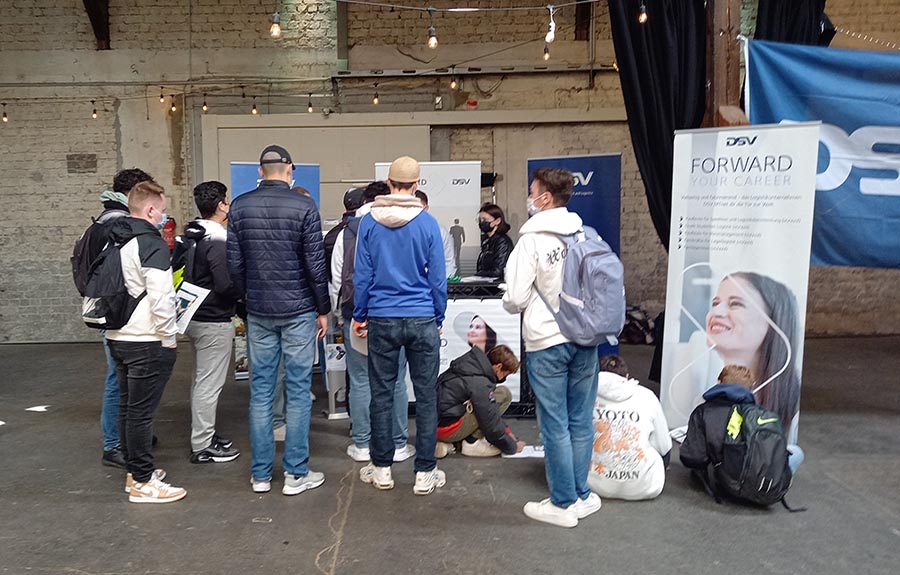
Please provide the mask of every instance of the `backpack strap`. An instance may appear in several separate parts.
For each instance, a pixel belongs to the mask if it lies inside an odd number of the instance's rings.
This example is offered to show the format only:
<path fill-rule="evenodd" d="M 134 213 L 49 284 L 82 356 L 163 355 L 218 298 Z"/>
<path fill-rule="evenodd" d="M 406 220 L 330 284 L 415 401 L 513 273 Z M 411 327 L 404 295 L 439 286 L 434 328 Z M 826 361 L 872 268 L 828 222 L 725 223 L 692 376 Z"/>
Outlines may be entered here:
<path fill-rule="evenodd" d="M 808 511 L 806 507 L 797 508 L 793 508 L 788 505 L 785 498 L 783 497 L 780 501 L 784 508 L 790 512 L 793 513 L 799 512 L 803 512 Z"/>

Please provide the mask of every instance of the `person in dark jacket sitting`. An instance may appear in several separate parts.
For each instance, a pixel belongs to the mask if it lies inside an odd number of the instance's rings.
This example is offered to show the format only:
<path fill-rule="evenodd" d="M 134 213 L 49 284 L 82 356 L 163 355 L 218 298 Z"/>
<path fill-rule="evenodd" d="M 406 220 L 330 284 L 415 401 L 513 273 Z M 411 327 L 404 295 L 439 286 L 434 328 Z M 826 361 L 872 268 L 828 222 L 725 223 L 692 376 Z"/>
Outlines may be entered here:
<path fill-rule="evenodd" d="M 176 239 L 189 246 L 193 241 L 193 256 L 189 257 L 184 272 L 185 281 L 210 291 L 195 313 L 185 333 L 191 338 L 196 355 L 195 370 L 191 394 L 192 431 L 191 436 L 191 463 L 218 463 L 232 461 L 240 455 L 230 440 L 217 434 L 215 428 L 218 399 L 225 382 L 231 358 L 234 333 L 233 316 L 241 294 L 235 289 L 227 268 L 225 223 L 228 217 L 227 186 L 217 181 L 208 181 L 198 185 L 193 189 L 194 201 L 202 217 L 187 224 L 183 238 Z"/>
<path fill-rule="evenodd" d="M 468 352 L 452 361 L 449 368 L 438 377 L 439 409 L 437 457 L 442 458 L 455 450 L 452 444 L 462 442 L 462 455 L 484 457 L 496 456 L 501 453 L 512 454 L 521 451 L 525 444 L 517 439 L 506 426 L 501 417 L 510 405 L 512 397 L 508 388 L 497 384 L 503 382 L 507 376 L 517 372 L 519 368 L 519 361 L 511 350 L 506 345 L 497 345 L 486 354 L 476 345 Z"/>
<path fill-rule="evenodd" d="M 251 481 L 253 492 L 269 492 L 275 454 L 272 412 L 279 359 L 284 357 L 287 395 L 286 435 L 282 460 L 285 480 L 282 492 L 286 495 L 295 495 L 319 486 L 324 482 L 324 475 L 309 469 L 309 432 L 311 408 L 310 393 L 316 338 L 324 339 L 331 307 L 327 291 L 326 266 L 320 217 L 313 199 L 292 191 L 293 163 L 288 151 L 279 146 L 269 146 L 261 153 L 259 173 L 263 179 L 258 188 L 234 199 L 229 214 L 227 240 L 228 268 L 236 287 L 246 296 L 248 343 L 252 368 L 249 424 L 252 448 Z"/>
<path fill-rule="evenodd" d="M 514 246 L 512 241 L 507 234 L 510 228 L 500 207 L 495 204 L 487 203 L 481 207 L 479 214 L 479 227 L 482 233 L 481 251 L 477 260 L 476 275 L 495 278 L 503 282 L 506 264 Z"/>

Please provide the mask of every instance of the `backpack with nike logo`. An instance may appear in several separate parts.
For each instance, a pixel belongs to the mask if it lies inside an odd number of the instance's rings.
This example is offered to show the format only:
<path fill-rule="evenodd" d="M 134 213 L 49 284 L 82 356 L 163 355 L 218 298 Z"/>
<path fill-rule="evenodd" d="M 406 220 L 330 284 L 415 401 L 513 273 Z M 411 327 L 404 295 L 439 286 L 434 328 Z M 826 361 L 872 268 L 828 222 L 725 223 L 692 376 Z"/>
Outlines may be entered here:
<path fill-rule="evenodd" d="M 769 506 L 782 501 L 791 485 L 792 473 L 788 464 L 787 442 L 781 420 L 778 415 L 756 404 L 733 404 L 724 433 L 722 462 L 714 463 L 712 492 L 718 498 L 722 495 L 761 506 Z"/>

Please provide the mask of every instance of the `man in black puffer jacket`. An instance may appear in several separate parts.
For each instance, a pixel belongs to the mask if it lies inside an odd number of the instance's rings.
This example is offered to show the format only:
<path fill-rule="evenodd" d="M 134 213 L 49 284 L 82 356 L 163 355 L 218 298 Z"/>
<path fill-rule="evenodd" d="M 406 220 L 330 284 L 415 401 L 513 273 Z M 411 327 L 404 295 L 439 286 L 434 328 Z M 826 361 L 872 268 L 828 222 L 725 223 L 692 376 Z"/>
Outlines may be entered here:
<path fill-rule="evenodd" d="M 279 146 L 268 146 L 261 155 L 259 172 L 263 179 L 258 188 L 233 200 L 229 215 L 227 238 L 228 268 L 235 286 L 245 295 L 249 348 L 252 365 L 250 416 L 252 489 L 257 493 L 269 492 L 275 453 L 272 410 L 279 359 L 284 358 L 287 396 L 285 441 L 283 463 L 285 481 L 282 491 L 285 495 L 295 495 L 324 483 L 324 475 L 309 469 L 310 392 L 316 340 L 324 337 L 327 329 L 327 316 L 331 308 L 327 289 L 326 266 L 320 217 L 313 199 L 292 191 L 293 165 L 289 152 Z"/>
<path fill-rule="evenodd" d="M 494 456 L 502 453 L 513 454 L 521 450 L 524 444 L 516 439 L 503 422 L 502 416 L 511 402 L 512 397 L 508 388 L 497 384 L 504 382 L 507 376 L 518 371 L 519 361 L 506 345 L 497 345 L 487 355 L 476 345 L 467 353 L 452 361 L 450 367 L 438 377 L 438 408 L 439 412 L 437 457 L 442 457 L 453 451 L 451 443 L 462 442 L 462 455 L 481 457 Z"/>

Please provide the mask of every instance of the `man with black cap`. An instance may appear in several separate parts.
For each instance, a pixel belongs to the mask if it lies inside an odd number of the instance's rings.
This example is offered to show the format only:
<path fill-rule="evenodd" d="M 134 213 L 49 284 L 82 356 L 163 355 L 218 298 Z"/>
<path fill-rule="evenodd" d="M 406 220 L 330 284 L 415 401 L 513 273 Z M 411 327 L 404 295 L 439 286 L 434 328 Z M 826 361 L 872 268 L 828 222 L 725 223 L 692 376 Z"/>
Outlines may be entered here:
<path fill-rule="evenodd" d="M 358 337 L 368 337 L 368 368 L 371 391 L 371 463 L 361 469 L 360 480 L 382 490 L 394 488 L 391 468 L 395 447 L 392 441 L 392 411 L 401 350 L 405 350 L 416 399 L 416 446 L 414 495 L 427 495 L 446 484 L 445 472 L 437 469 L 435 450 L 437 438 L 437 380 L 440 357 L 440 332 L 446 311 L 447 291 L 443 245 L 438 224 L 415 196 L 420 174 L 418 162 L 410 157 L 400 157 L 391 164 L 387 182 L 392 194 L 377 198 L 369 215 L 360 221 L 355 259 L 353 330 Z"/>
<path fill-rule="evenodd" d="M 229 272 L 235 285 L 246 296 L 248 344 L 252 367 L 249 423 L 252 449 L 251 484 L 254 492 L 261 493 L 270 491 L 275 452 L 273 429 L 273 405 L 279 361 L 284 357 L 287 397 L 285 447 L 282 461 L 285 480 L 282 493 L 291 496 L 319 486 L 326 480 L 323 474 L 309 469 L 309 432 L 311 409 L 310 392 L 316 340 L 324 338 L 331 306 L 327 291 L 326 267 L 320 217 L 313 199 L 291 190 L 294 166 L 289 153 L 283 147 L 271 145 L 261 153 L 259 172 L 262 180 L 256 189 L 233 200 L 228 219 L 227 250 Z"/>
<path fill-rule="evenodd" d="M 326 259 L 326 271 L 329 282 L 332 282 L 331 264 L 333 251 L 339 235 L 347 225 L 348 220 L 355 215 L 356 211 L 363 205 L 363 200 L 364 188 L 351 188 L 345 192 L 343 200 L 345 211 L 341 219 L 340 223 L 326 233 L 324 240 L 325 253 Z"/>

